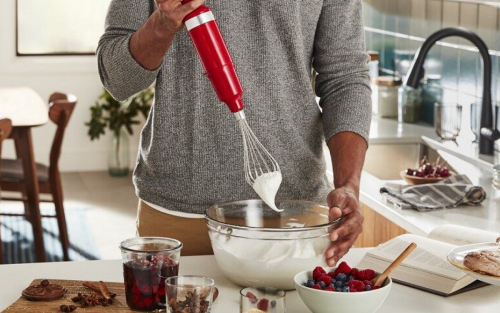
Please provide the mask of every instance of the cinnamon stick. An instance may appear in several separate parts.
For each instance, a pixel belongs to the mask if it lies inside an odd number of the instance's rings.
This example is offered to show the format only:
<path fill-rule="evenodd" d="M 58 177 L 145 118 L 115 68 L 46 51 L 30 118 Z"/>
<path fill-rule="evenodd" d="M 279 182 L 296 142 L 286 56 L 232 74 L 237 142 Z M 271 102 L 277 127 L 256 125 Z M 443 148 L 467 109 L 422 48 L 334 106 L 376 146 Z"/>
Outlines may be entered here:
<path fill-rule="evenodd" d="M 98 292 L 102 294 L 100 287 L 101 286 L 97 286 L 89 282 L 83 282 L 82 285 L 96 292 Z M 116 296 L 116 294 L 115 293 L 111 293 L 108 291 L 111 298 L 115 298 Z M 107 287 L 106 288 L 107 290 Z M 104 294 L 103 295 L 104 297 Z"/>
<path fill-rule="evenodd" d="M 99 281 L 99 288 L 101 293 L 106 300 L 110 301 L 112 298 L 110 293 L 107 287 L 103 281 Z"/>

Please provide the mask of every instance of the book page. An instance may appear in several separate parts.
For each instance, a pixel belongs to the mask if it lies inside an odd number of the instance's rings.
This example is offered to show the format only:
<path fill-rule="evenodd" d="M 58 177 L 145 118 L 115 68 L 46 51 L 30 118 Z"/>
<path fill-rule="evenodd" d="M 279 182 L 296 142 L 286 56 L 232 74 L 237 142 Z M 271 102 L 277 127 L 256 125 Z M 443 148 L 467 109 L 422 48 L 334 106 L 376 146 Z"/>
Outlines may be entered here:
<path fill-rule="evenodd" d="M 458 225 L 449 224 L 443 225 L 434 228 L 428 236 L 428 238 L 455 245 L 459 246 L 471 244 L 490 242 L 494 242 L 500 237 L 500 233 L 496 233 L 479 229 L 472 228 Z"/>
<path fill-rule="evenodd" d="M 417 243 L 417 248 L 402 262 L 401 266 L 405 266 L 435 275 L 441 276 L 457 280 L 461 279 L 467 275 L 447 262 L 447 254 L 456 246 L 450 244 L 411 234 L 405 234 L 392 239 L 369 251 L 368 254 L 373 257 L 391 262 L 395 260 L 398 255 L 412 242 Z"/>

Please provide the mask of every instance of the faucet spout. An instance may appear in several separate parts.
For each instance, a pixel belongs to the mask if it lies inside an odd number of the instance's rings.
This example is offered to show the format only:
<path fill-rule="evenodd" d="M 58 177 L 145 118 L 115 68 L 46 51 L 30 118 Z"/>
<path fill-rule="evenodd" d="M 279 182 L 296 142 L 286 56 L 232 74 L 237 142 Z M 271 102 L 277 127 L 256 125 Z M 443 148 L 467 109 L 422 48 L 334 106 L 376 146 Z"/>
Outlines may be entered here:
<path fill-rule="evenodd" d="M 417 88 L 423 76 L 423 67 L 425 59 L 429 51 L 436 43 L 436 42 L 445 38 L 454 36 L 464 38 L 468 40 L 477 47 L 482 57 L 483 69 L 483 87 L 480 126 L 479 149 L 481 154 L 494 155 L 494 141 L 500 138 L 500 134 L 494 125 L 493 114 L 493 109 L 491 95 L 492 68 L 490 55 L 486 44 L 477 34 L 465 28 L 459 27 L 443 28 L 429 36 L 418 51 L 411 65 L 404 84 L 414 88 Z"/>

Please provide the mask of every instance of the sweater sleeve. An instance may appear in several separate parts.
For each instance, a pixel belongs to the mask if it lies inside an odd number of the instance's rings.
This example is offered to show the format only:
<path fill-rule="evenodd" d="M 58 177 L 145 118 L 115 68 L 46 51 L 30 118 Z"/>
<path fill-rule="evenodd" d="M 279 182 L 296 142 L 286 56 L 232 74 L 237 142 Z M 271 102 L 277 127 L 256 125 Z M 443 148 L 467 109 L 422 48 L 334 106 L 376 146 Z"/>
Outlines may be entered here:
<path fill-rule="evenodd" d="M 316 93 L 320 100 L 326 141 L 339 132 L 348 131 L 353 132 L 361 136 L 368 142 L 371 119 L 371 93 L 368 66 L 368 57 L 365 50 L 361 0 L 325 0 L 317 27 L 314 46 L 313 61 L 313 67 L 317 74 L 315 87 Z"/>
<path fill-rule="evenodd" d="M 149 70 L 142 67 L 132 56 L 129 49 L 129 41 L 133 33 L 145 23 L 154 9 L 154 4 L 149 0 L 112 0 L 107 13 L 105 25 L 105 31 L 99 41 L 97 52 L 98 67 L 100 78 L 105 88 L 118 100 L 125 100 L 136 93 L 145 89 L 151 85 L 155 80 L 161 66 L 157 69 L 153 70 Z"/>

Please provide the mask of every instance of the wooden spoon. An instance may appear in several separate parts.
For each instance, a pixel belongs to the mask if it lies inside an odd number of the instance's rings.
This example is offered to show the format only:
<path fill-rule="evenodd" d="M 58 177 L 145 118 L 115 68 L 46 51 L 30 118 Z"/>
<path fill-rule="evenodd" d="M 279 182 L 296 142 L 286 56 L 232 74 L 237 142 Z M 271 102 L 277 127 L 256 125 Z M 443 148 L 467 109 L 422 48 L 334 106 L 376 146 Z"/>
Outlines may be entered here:
<path fill-rule="evenodd" d="M 394 269 L 398 267 L 411 252 L 417 247 L 416 243 L 412 242 L 395 260 L 391 263 L 383 273 L 371 280 L 374 285 L 375 286 L 380 287 L 388 276 L 389 276 Z"/>

